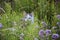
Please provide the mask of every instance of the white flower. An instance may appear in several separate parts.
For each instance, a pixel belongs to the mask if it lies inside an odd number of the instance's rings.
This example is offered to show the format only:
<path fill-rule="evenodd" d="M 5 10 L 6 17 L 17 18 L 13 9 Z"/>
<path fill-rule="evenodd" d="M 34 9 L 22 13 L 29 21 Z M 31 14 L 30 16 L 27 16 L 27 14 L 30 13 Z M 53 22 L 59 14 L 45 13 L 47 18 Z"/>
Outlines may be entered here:
<path fill-rule="evenodd" d="M 53 25 L 52 29 L 56 29 L 58 27 L 54 26 Z"/>
<path fill-rule="evenodd" d="M 16 29 L 14 28 L 8 28 L 8 30 L 12 31 L 16 31 Z"/>
<path fill-rule="evenodd" d="M 47 26 L 46 22 L 42 21 L 44 22 L 41 22 L 42 26 L 45 27 Z"/>
<path fill-rule="evenodd" d="M 24 34 L 22 33 L 21 32 L 20 37 L 24 37 Z"/>
<path fill-rule="evenodd" d="M 16 26 L 18 24 L 15 22 L 15 21 L 11 23 Z"/>
<path fill-rule="evenodd" d="M 20 39 L 20 40 L 24 40 L 21 36 Z"/>
<path fill-rule="evenodd" d="M 35 28 L 39 28 L 38 24 L 37 26 L 36 24 Z"/>
<path fill-rule="evenodd" d="M 38 38 L 34 38 L 34 40 L 38 40 Z"/>

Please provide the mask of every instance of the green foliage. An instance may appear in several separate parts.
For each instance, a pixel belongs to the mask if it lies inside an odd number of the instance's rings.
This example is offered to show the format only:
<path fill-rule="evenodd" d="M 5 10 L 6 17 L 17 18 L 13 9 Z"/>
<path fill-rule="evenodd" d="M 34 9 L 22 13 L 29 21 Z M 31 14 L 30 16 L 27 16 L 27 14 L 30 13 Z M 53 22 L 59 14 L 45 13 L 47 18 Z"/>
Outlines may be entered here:
<path fill-rule="evenodd" d="M 34 38 L 35 37 L 36 37 L 40 40 L 38 33 L 42 26 L 41 23 L 41 21 L 44 21 L 48 24 L 46 25 L 53 27 L 51 26 L 56 26 L 57 21 L 58 21 L 56 17 L 56 14 L 59 13 L 60 9 L 58 9 L 57 10 L 59 11 L 56 11 L 56 7 L 55 8 L 54 0 L 51 1 L 47 0 L 49 1 L 45 0 L 13 0 L 14 2 L 13 3 L 15 4 L 11 4 L 11 2 L 8 2 L 10 0 L 7 0 L 4 1 L 2 0 L 3 3 L 1 3 L 2 5 L 4 3 L 6 5 L 4 6 L 5 12 L 5 14 L 1 16 L 0 17 L 1 17 L 0 22 L 1 23 L 3 24 L 3 28 L 1 29 L 0 30 L 1 34 L 0 32 L 0 40 L 20 40 L 20 34 L 23 33 L 24 33 L 25 37 L 24 35 L 24 40 L 33 40 Z M 21 18 L 23 18 L 23 11 L 27 11 L 25 12 L 30 13 L 33 11 L 34 13 L 34 22 L 36 23 L 32 24 L 29 22 L 31 21 L 24 22 L 26 21 L 21 21 Z M 55 33 L 57 32 L 53 30 L 53 33 Z M 39 25 L 39 27 L 36 27 L 36 25 Z M 58 8 L 60 7 L 60 5 L 58 5 Z M 1 0 L 0 1 L 1 2 L 2 1 Z M 7 1 L 6 3 L 5 1 L 6 1 Z M 13 6 L 13 7 L 12 8 L 12 6 Z M 22 26 L 23 26 L 23 27 L 22 28 Z M 10 29 L 9 30 L 9 28 L 10 28 Z"/>
<path fill-rule="evenodd" d="M 11 4 L 10 3 L 6 3 L 5 1 L 5 10 L 7 14 L 8 12 L 8 15 L 11 11 Z"/>

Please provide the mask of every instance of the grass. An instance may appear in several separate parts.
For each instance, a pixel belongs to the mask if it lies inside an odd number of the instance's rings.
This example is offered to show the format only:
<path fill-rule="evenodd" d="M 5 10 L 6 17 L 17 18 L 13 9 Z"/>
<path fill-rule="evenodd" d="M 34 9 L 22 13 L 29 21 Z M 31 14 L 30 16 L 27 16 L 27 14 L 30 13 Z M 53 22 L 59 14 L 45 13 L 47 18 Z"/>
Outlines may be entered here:
<path fill-rule="evenodd" d="M 22 21 L 20 19 L 22 18 L 22 14 L 20 12 L 20 15 L 17 15 L 14 11 L 13 14 L 7 14 L 7 13 L 3 15 L 2 16 L 0 22 L 1 23 L 3 24 L 3 28 L 1 29 L 0 30 L 3 36 L 2 38 L 4 38 L 0 40 L 6 40 L 4 39 L 9 40 L 19 40 L 20 35 L 19 37 L 19 35 L 22 33 L 24 33 L 24 40 L 33 40 L 35 36 L 36 37 L 38 38 L 38 34 L 39 28 L 36 28 L 36 25 L 38 25 L 37 22 L 36 22 L 33 24 L 32 25 L 29 21 L 29 23 L 26 27 L 22 28 L 21 26 L 23 24 Z M 17 25 L 14 25 L 13 22 L 15 21 Z M 36 21 L 36 17 L 35 20 Z M 21 23 L 22 23 L 22 24 L 21 24 Z"/>

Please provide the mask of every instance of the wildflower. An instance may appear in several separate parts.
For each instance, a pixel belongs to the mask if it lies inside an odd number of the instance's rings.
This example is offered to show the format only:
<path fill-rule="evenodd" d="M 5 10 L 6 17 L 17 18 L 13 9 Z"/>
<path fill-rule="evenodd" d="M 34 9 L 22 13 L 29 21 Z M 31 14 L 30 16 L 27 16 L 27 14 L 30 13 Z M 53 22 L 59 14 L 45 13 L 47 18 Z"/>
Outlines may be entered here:
<path fill-rule="evenodd" d="M 58 27 L 54 26 L 53 25 L 52 29 L 56 29 Z"/>
<path fill-rule="evenodd" d="M 60 2 L 60 0 L 55 0 L 55 2 Z"/>
<path fill-rule="evenodd" d="M 34 40 L 38 40 L 38 38 L 34 38 Z"/>
<path fill-rule="evenodd" d="M 0 22 L 0 28 L 4 27 L 3 26 Z"/>
<path fill-rule="evenodd" d="M 15 21 L 14 24 L 15 25 L 17 25 Z"/>
<path fill-rule="evenodd" d="M 46 36 L 49 36 L 51 34 L 51 30 L 48 29 L 44 32 L 46 32 Z"/>
<path fill-rule="evenodd" d="M 45 40 L 44 37 L 45 39 L 45 34 L 44 36 L 45 32 L 44 30 L 40 30 L 39 32 L 40 40 Z"/>
<path fill-rule="evenodd" d="M 21 32 L 20 37 L 24 37 L 24 34 L 22 33 Z"/>
<path fill-rule="evenodd" d="M 39 28 L 38 24 L 37 26 L 36 24 L 35 28 Z"/>
<path fill-rule="evenodd" d="M 9 28 L 7 29 L 14 32 L 16 29 L 14 28 Z"/>
<path fill-rule="evenodd" d="M 21 36 L 20 39 L 20 40 L 24 40 Z"/>
<path fill-rule="evenodd" d="M 60 15 L 57 15 L 57 18 L 60 19 Z"/>
<path fill-rule="evenodd" d="M 44 30 L 40 30 L 39 32 L 39 36 L 42 37 L 44 37 Z"/>
<path fill-rule="evenodd" d="M 60 37 L 59 36 L 58 34 L 53 34 L 52 37 L 52 39 L 56 39 Z"/>

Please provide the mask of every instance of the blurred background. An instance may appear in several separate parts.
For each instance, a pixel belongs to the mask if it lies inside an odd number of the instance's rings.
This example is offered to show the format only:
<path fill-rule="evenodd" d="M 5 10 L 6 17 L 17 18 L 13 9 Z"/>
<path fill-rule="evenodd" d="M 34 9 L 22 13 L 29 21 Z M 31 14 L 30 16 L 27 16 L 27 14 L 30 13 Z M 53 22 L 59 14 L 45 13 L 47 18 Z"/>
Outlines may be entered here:
<path fill-rule="evenodd" d="M 0 40 L 60 40 L 60 0 L 0 0 Z M 47 33 L 50 35 L 48 36 L 46 36 Z M 49 32 L 47 32 L 45 31 L 48 30 Z M 42 36 L 40 34 L 41 32 Z M 43 30 L 42 32 L 40 31 Z M 53 36 L 55 37 L 52 37 Z"/>

